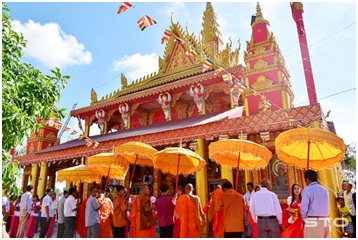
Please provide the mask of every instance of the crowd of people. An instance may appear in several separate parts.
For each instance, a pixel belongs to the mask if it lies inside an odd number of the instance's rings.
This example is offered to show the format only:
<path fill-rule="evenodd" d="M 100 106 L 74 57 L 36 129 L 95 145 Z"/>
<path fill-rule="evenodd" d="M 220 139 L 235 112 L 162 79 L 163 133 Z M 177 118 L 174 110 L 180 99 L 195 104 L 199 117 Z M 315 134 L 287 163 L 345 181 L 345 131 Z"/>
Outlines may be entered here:
<path fill-rule="evenodd" d="M 251 182 L 247 183 L 248 191 L 244 196 L 234 190 L 231 182 L 224 178 L 211 194 L 211 198 L 207 205 L 203 207 L 199 197 L 194 194 L 194 187 L 190 183 L 178 188 L 174 196 L 169 196 L 169 186 L 165 184 L 160 185 L 160 195 L 157 200 L 153 195 L 151 185 L 142 185 L 139 190 L 139 194 L 132 200 L 123 186 L 116 186 L 116 196 L 101 192 L 94 186 L 89 189 L 89 196 L 81 202 L 78 198 L 76 188 L 71 188 L 63 192 L 63 197 L 57 202 L 53 189 L 47 188 L 45 197 L 40 200 L 36 194 L 32 196 L 33 186 L 29 185 L 26 192 L 20 197 L 7 196 L 7 191 L 2 199 L 3 205 L 3 216 L 6 223 L 6 230 L 10 237 L 20 238 L 25 237 L 32 238 L 37 230 L 40 220 L 40 238 L 50 238 L 54 233 L 54 227 L 56 218 L 58 225 L 57 238 L 74 238 L 78 233 L 81 238 L 153 238 L 157 237 L 157 222 L 159 226 L 159 237 L 164 238 L 178 237 L 183 238 L 199 238 L 202 231 L 206 228 L 211 230 L 214 238 L 242 238 L 245 231 L 245 237 L 264 238 L 303 238 L 331 237 L 332 226 L 328 215 L 330 214 L 329 193 L 323 186 L 317 183 L 317 173 L 309 170 L 303 174 L 307 188 L 303 189 L 297 182 L 291 186 L 291 195 L 287 200 L 287 209 L 283 209 L 276 194 L 272 190 L 272 185 L 269 180 L 265 180 L 255 187 Z M 342 236 L 355 237 L 355 194 L 353 190 L 354 184 L 346 181 L 342 183 L 342 190 L 337 193 L 337 205 L 343 225 Z M 204 213 L 208 215 L 208 220 L 211 224 L 205 221 Z"/>

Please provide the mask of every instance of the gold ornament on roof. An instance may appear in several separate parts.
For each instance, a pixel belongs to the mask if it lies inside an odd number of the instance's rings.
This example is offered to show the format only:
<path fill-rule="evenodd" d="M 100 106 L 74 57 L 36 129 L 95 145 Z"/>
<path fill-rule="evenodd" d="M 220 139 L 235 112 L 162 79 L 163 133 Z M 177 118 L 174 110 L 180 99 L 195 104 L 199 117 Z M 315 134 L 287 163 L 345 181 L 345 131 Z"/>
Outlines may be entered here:
<path fill-rule="evenodd" d="M 261 59 L 257 61 L 255 65 L 254 63 L 254 69 L 257 70 L 267 68 L 268 64 L 267 62 L 262 59 Z"/>
<path fill-rule="evenodd" d="M 97 95 L 97 94 L 92 87 L 91 92 L 91 104 L 89 105 L 92 105 L 98 102 Z"/>
<path fill-rule="evenodd" d="M 262 89 L 267 88 L 273 85 L 273 81 L 266 78 L 266 76 L 262 75 L 260 75 L 257 79 L 252 85 L 252 88 L 255 89 Z"/>
<path fill-rule="evenodd" d="M 122 90 L 126 88 L 127 88 L 127 83 L 128 85 L 127 80 L 127 79 L 123 73 L 121 75 L 121 86 L 122 84 L 121 88 Z"/>

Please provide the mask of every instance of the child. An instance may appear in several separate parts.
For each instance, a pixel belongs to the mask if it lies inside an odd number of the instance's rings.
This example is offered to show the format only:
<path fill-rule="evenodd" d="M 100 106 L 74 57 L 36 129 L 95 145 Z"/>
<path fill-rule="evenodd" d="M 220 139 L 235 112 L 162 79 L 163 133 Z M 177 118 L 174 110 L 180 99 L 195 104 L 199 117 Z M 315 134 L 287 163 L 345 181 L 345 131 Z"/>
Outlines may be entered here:
<path fill-rule="evenodd" d="M 18 230 L 19 225 L 20 211 L 20 202 L 21 198 L 22 197 L 18 196 L 14 205 L 14 215 L 12 217 L 10 228 L 9 234 L 10 238 L 15 238 Z"/>
<path fill-rule="evenodd" d="M 34 237 L 36 220 L 37 220 L 39 205 L 40 207 L 40 202 L 38 196 L 39 195 L 34 195 L 32 199 L 33 200 L 32 207 L 31 215 L 30 215 L 26 229 L 26 237 L 28 238 L 32 238 Z"/>
<path fill-rule="evenodd" d="M 345 227 L 345 231 L 348 235 L 349 238 L 352 238 L 354 230 L 353 231 L 353 226 L 351 217 L 351 213 L 350 209 L 346 206 L 345 205 L 344 198 L 342 197 L 337 197 L 336 199 L 338 203 L 338 208 L 341 218 L 345 218 L 347 220 L 342 222 L 344 223 L 348 222 L 348 223 Z M 344 237 L 344 232 L 343 235 Z"/>

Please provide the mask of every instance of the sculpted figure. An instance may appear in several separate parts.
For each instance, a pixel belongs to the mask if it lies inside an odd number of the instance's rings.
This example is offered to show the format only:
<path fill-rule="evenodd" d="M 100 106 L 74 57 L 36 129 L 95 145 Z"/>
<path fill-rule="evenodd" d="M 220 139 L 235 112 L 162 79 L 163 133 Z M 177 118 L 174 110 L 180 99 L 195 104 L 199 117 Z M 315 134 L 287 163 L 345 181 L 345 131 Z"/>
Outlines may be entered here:
<path fill-rule="evenodd" d="M 158 98 L 158 103 L 162 105 L 162 109 L 165 115 L 165 119 L 166 121 L 170 120 L 171 114 L 171 108 L 170 103 L 172 98 L 170 93 L 168 92 L 164 93 L 166 94 L 160 94 Z"/>
<path fill-rule="evenodd" d="M 204 109 L 204 105 L 205 101 L 203 95 L 205 91 L 204 88 L 205 87 L 201 84 L 197 84 L 196 86 L 192 85 L 190 88 L 190 94 L 194 99 L 194 101 L 198 109 L 199 114 L 202 114 Z"/>

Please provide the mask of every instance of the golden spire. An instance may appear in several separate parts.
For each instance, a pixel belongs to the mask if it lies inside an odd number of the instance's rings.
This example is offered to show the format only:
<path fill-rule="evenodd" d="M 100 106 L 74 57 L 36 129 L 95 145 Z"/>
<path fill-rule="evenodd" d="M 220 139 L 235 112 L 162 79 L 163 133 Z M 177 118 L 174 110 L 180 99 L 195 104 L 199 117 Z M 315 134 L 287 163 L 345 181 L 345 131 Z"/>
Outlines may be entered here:
<path fill-rule="evenodd" d="M 257 8 L 256 16 L 256 20 L 264 20 L 263 13 L 262 15 L 261 7 L 258 1 L 257 3 L 256 10 Z"/>

